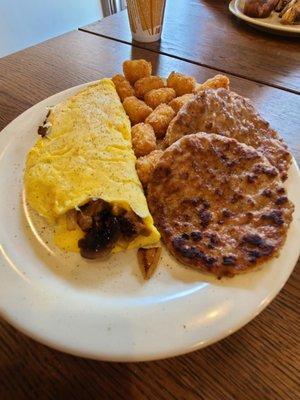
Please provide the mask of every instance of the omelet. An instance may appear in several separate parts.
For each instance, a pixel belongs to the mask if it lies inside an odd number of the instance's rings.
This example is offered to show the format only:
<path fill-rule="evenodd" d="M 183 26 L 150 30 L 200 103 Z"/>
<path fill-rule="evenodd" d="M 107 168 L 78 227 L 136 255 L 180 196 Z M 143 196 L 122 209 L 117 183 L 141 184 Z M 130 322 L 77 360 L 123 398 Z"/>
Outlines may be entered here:
<path fill-rule="evenodd" d="M 57 246 L 68 251 L 81 251 L 82 255 L 91 258 L 96 258 L 104 253 L 113 252 L 155 244 L 159 241 L 160 235 L 154 225 L 143 190 L 135 169 L 136 158 L 133 151 L 131 141 L 131 125 L 117 94 L 113 82 L 109 79 L 103 79 L 80 91 L 52 109 L 45 122 L 46 132 L 37 141 L 28 154 L 25 167 L 24 179 L 26 198 L 30 206 L 56 228 L 54 240 Z"/>

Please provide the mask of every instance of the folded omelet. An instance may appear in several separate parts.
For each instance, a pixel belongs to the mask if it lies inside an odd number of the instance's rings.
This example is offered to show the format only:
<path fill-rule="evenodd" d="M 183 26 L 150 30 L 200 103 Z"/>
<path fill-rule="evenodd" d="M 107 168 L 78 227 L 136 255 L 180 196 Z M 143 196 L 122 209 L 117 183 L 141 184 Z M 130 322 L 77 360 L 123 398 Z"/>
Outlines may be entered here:
<path fill-rule="evenodd" d="M 130 123 L 117 94 L 113 82 L 109 79 L 103 79 L 89 86 L 52 109 L 45 125 L 47 132 L 45 136 L 39 138 L 27 157 L 24 177 L 26 198 L 30 205 L 34 209 L 50 223 L 55 225 L 55 242 L 60 248 L 70 251 L 79 251 L 78 240 L 91 235 L 94 228 L 95 234 L 92 241 L 89 236 L 87 244 L 94 247 L 97 240 L 109 241 L 113 235 L 115 241 L 111 252 L 155 244 L 160 239 L 160 235 L 154 226 L 141 185 L 135 169 L 136 160 L 131 143 L 131 130 Z M 99 199 L 103 201 L 104 206 L 97 209 L 97 216 L 91 214 L 89 205 Z M 135 228 L 136 221 L 138 226 L 144 226 L 145 229 L 133 229 L 136 234 L 126 234 L 125 227 Z M 89 218 L 87 226 L 78 224 L 78 215 Z M 75 216 L 75 224 L 70 224 L 67 218 L 71 215 Z M 101 225 L 107 231 L 103 237 Z M 119 220 L 123 223 L 118 227 Z"/>

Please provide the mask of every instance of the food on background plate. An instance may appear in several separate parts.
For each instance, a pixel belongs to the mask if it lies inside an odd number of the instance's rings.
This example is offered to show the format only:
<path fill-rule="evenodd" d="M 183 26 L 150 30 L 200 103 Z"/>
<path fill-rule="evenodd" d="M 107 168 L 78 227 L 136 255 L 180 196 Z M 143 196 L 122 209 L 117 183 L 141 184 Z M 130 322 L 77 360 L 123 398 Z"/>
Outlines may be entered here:
<path fill-rule="evenodd" d="M 284 11 L 287 6 L 291 4 L 292 0 L 279 0 L 277 3 L 276 8 L 275 6 L 275 11 L 280 12 L 280 13 Z"/>
<path fill-rule="evenodd" d="M 271 13 L 275 8 L 278 2 L 278 0 L 245 0 L 244 8 L 244 12 L 247 16 L 255 18 L 265 18 L 269 17 Z"/>
<path fill-rule="evenodd" d="M 131 143 L 130 123 L 120 102 L 113 83 L 110 79 L 103 79 L 89 86 L 52 109 L 47 119 L 48 130 L 44 136 L 37 141 L 27 156 L 25 172 L 25 184 L 26 198 L 31 207 L 55 226 L 54 240 L 57 246 L 68 251 L 80 251 L 83 256 L 89 258 L 101 258 L 111 253 L 157 243 L 160 236 L 153 223 L 135 167 L 135 158 Z"/>
<path fill-rule="evenodd" d="M 140 123 L 133 126 L 131 130 L 133 150 L 137 158 L 138 157 L 144 156 L 156 149 L 156 137 L 153 128 L 150 124 L 144 123 Z"/>
<path fill-rule="evenodd" d="M 290 3 L 291 3 L 292 0 L 279 0 L 276 5 L 275 10 L 275 11 L 279 12 L 283 11 L 286 6 Z"/>
<path fill-rule="evenodd" d="M 198 132 L 216 133 L 236 139 L 241 142 L 254 147 L 265 155 L 274 166 L 279 169 L 283 179 L 286 179 L 289 166 L 291 162 L 291 156 L 286 147 L 279 137 L 276 131 L 271 128 L 269 124 L 259 115 L 249 100 L 231 91 L 222 89 L 208 89 L 201 91 L 180 110 L 169 126 L 165 138 L 165 147 L 167 147 L 177 140 L 182 136 Z"/>
<path fill-rule="evenodd" d="M 293 205 L 288 199 L 280 179 L 278 171 L 259 151 L 234 139 L 214 134 L 198 133 L 185 136 L 173 143 L 161 156 L 152 174 L 148 188 L 148 203 L 155 222 L 169 251 L 181 262 L 197 269 L 212 273 L 219 277 L 235 275 L 246 271 L 277 255 L 285 240 L 288 227 L 292 219 Z"/>
<path fill-rule="evenodd" d="M 283 9 L 280 13 L 279 15 L 281 18 L 281 22 L 288 25 L 295 24 L 300 22 L 300 0 L 292 0 Z"/>
<path fill-rule="evenodd" d="M 278 15 L 282 24 L 286 24 L 290 25 L 295 24 L 300 22 L 300 0 L 245 0 L 243 12 L 246 15 L 253 18 L 266 18 L 270 16 L 273 11 L 279 13 Z"/>

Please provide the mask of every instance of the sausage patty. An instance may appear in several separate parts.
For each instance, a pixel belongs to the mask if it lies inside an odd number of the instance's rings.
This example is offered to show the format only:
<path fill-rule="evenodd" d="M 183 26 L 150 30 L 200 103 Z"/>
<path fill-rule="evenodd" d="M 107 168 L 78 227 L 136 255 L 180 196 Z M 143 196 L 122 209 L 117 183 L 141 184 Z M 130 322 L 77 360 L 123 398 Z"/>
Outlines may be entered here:
<path fill-rule="evenodd" d="M 291 156 L 286 147 L 279 137 L 276 131 L 271 128 L 268 122 L 263 119 L 257 112 L 249 100 L 227 89 L 220 88 L 216 90 L 212 89 L 207 89 L 200 92 L 181 109 L 169 125 L 165 139 L 165 147 L 167 147 L 181 137 L 188 134 L 199 132 L 217 133 L 229 137 L 234 138 L 238 141 L 254 147 L 267 157 L 270 162 L 279 170 L 283 179 L 286 179 L 288 170 L 291 160 Z"/>
<path fill-rule="evenodd" d="M 230 276 L 244 272 L 276 255 L 285 240 L 288 227 L 292 219 L 293 205 L 288 199 L 280 179 L 278 170 L 260 153 L 252 147 L 233 139 L 214 134 L 198 133 L 185 136 L 171 145 L 161 157 L 154 171 L 148 187 L 148 204 L 156 224 L 169 251 L 181 262 L 192 267 L 212 273 L 220 277 L 225 275 Z"/>

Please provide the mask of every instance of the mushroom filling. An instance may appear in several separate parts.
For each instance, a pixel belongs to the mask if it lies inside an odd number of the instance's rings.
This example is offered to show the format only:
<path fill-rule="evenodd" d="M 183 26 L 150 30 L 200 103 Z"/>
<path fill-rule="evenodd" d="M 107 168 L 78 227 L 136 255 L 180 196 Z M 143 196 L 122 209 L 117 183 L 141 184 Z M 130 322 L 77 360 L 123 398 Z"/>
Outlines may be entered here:
<path fill-rule="evenodd" d="M 81 207 L 76 213 L 76 221 L 80 228 L 85 232 L 85 236 L 77 242 L 82 256 L 90 259 L 103 258 L 109 255 L 116 244 L 120 240 L 130 242 L 140 235 L 147 237 L 150 233 L 140 217 L 136 215 L 133 211 L 129 211 L 115 205 L 113 206 L 106 202 L 101 200 L 92 201 Z"/>

